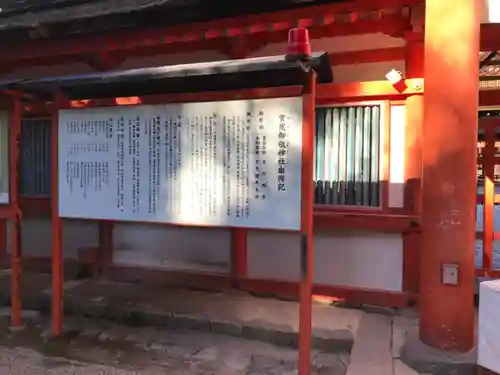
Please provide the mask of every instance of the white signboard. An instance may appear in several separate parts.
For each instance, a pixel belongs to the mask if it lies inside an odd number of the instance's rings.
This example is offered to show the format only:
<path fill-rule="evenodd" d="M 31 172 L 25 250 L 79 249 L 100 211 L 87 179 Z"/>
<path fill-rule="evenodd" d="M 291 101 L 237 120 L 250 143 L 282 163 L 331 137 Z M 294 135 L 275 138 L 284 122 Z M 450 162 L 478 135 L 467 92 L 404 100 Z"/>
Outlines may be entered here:
<path fill-rule="evenodd" d="M 168 223 L 176 224 L 299 230 L 301 205 L 302 98 L 288 98 L 192 103 L 61 110 L 59 115 L 59 213 L 61 217 Z"/>

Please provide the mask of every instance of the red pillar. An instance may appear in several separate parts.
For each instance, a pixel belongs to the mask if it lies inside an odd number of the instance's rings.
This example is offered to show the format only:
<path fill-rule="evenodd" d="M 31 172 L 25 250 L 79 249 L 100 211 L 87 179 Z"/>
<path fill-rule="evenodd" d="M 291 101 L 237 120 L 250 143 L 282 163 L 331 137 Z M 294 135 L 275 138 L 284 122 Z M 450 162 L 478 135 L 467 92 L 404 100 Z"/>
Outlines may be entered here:
<path fill-rule="evenodd" d="M 12 212 L 11 239 L 11 325 L 19 328 L 22 324 L 22 313 L 21 292 L 20 288 L 22 268 L 21 259 L 21 212 L 18 205 L 19 191 L 19 139 L 21 128 L 21 105 L 19 97 L 14 97 L 10 122 L 9 137 L 9 193 L 10 205 Z"/>
<path fill-rule="evenodd" d="M 98 221 L 98 234 L 99 252 L 98 256 L 99 260 L 99 264 L 102 268 L 102 271 L 106 273 L 109 267 L 113 262 L 114 238 L 113 232 L 114 230 L 114 222 L 110 221 Z"/>
<path fill-rule="evenodd" d="M 299 315 L 299 348 L 298 375 L 309 375 L 311 363 L 312 306 L 313 266 L 313 218 L 314 200 L 313 173 L 315 117 L 316 75 L 313 70 L 308 75 L 305 85 L 303 97 L 302 152 L 302 175 L 301 188 L 302 192 L 301 211 L 301 265 L 300 288 Z"/>
<path fill-rule="evenodd" d="M 239 289 L 241 279 L 247 277 L 247 230 L 238 228 L 231 231 L 231 246 L 232 274 L 234 286 Z"/>
<path fill-rule="evenodd" d="M 9 265 L 7 257 L 7 226 L 8 220 L 4 219 L 0 219 L 0 263 L 1 267 L 5 267 L 9 268 Z"/>
<path fill-rule="evenodd" d="M 59 178 L 58 159 L 59 117 L 59 111 L 60 95 L 56 94 L 52 110 L 51 158 L 51 191 L 52 197 L 51 202 L 52 224 L 52 300 L 52 335 L 56 337 L 60 336 L 62 332 L 63 320 L 63 284 L 64 280 L 63 270 L 62 237 L 62 222 L 59 213 L 58 204 L 59 206 Z"/>
<path fill-rule="evenodd" d="M 480 15 L 483 0 L 426 0 L 424 78 L 425 76 L 423 141 L 422 231 L 420 294 L 421 317 L 420 322 L 420 337 L 423 342 L 433 347 L 445 350 L 469 351 L 474 345 L 474 309 L 473 304 L 474 282 L 474 268 L 476 191 L 476 151 L 478 108 L 478 82 Z M 458 266 L 458 285 L 444 285 L 442 281 L 442 264 L 454 264 Z"/>

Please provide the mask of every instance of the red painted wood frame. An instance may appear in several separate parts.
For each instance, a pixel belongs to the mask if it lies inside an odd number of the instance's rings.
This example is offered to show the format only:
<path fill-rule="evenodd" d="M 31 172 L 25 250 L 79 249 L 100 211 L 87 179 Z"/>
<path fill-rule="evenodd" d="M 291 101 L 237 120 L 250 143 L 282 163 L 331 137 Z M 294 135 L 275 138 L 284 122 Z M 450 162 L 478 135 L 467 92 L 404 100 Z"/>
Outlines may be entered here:
<path fill-rule="evenodd" d="M 53 171 L 58 171 L 58 114 L 60 109 L 66 109 L 129 106 L 151 104 L 198 102 L 283 97 L 297 97 L 303 95 L 301 86 L 222 92 L 213 92 L 190 94 L 183 94 L 161 95 L 97 100 L 64 100 L 60 94 L 55 97 L 53 109 L 52 120 L 51 166 Z M 58 211 L 59 178 L 58 173 L 52 173 L 51 180 L 51 187 L 52 241 L 52 332 L 53 336 L 59 336 L 62 330 L 63 310 L 62 311 L 63 285 L 62 228 L 62 221 Z M 302 199 L 302 211 L 310 218 L 302 219 L 302 231 L 307 230 L 309 241 L 312 246 L 312 222 L 313 216 L 312 184 L 303 181 L 312 181 L 312 163 L 314 151 L 314 86 L 306 85 L 312 92 L 304 95 L 304 119 L 305 123 L 303 137 L 307 140 L 304 155 L 308 156 L 303 161 L 303 177 L 302 186 L 303 194 L 311 195 L 311 199 Z M 233 275 L 236 280 L 241 279 L 239 272 L 246 271 L 246 228 L 227 228 L 235 232 L 236 241 L 233 242 L 232 254 L 233 262 Z M 307 285 L 309 298 L 311 301 L 312 276 L 309 276 L 309 281 Z M 305 322 L 304 314 L 301 313 L 301 325 Z M 158 225 L 169 225 L 171 224 L 158 223 Z M 306 326 L 305 331 L 310 333 Z M 113 223 L 109 220 L 103 222 Z M 100 245 L 104 241 L 100 239 Z M 308 263 L 312 265 L 312 260 Z"/>
<path fill-rule="evenodd" d="M 417 289 L 413 286 L 418 283 L 418 273 L 415 265 L 418 261 L 418 230 L 419 220 L 418 213 L 410 209 L 406 209 L 407 204 L 405 199 L 405 211 L 397 213 L 380 210 L 364 210 L 354 209 L 337 211 L 339 207 L 321 208 L 315 207 L 314 224 L 316 228 L 331 229 L 360 229 L 404 233 L 404 270 L 403 293 L 354 288 L 345 286 L 313 285 L 314 293 L 348 299 L 354 301 L 381 305 L 403 307 L 416 302 Z M 141 279 L 153 282 L 161 280 L 178 281 L 194 286 L 198 280 L 203 280 L 203 285 L 209 285 L 217 289 L 226 289 L 230 286 L 236 286 L 240 289 L 271 295 L 278 295 L 294 299 L 299 296 L 297 283 L 271 280 L 257 280 L 247 278 L 246 230 L 232 229 L 232 276 L 195 274 L 188 272 L 163 272 L 162 276 L 151 270 L 134 269 L 133 273 L 141 275 Z M 399 100 L 400 104 L 413 95 L 421 96 L 424 82 L 420 79 L 407 80 L 407 90 L 399 93 L 388 81 L 382 81 L 342 84 L 321 84 L 317 86 L 316 95 L 317 102 L 324 105 L 336 105 L 348 102 L 371 101 L 392 101 Z M 200 100 L 200 94 L 179 96 L 165 95 L 118 100 L 123 104 L 155 104 L 176 101 L 193 101 Z M 50 213 L 50 199 L 22 197 L 21 202 L 22 209 L 26 214 L 35 213 Z M 116 101 L 94 101 L 65 101 L 64 106 L 73 108 L 100 105 L 116 105 Z M 115 267 L 109 264 L 111 278 L 128 279 L 126 274 L 131 268 Z M 247 93 L 243 92 L 225 93 L 231 98 L 260 95 L 262 98 L 269 94 L 270 89 Z M 33 108 L 43 109 L 42 105 L 25 105 L 25 114 L 42 114 L 40 110 L 33 112 Z M 26 264 L 44 268 L 46 264 L 42 259 L 25 260 Z M 203 94 L 206 100 L 223 100 L 220 94 L 209 93 Z M 112 245 L 104 245 L 108 252 L 107 261 L 112 258 Z M 418 151 L 418 137 L 414 134 L 413 149 Z M 407 116 L 409 120 L 419 118 L 409 111 Z M 282 96 L 291 88 L 283 88 Z M 419 154 L 412 151 L 409 156 Z M 414 170 L 418 171 L 418 163 Z"/>
<path fill-rule="evenodd" d="M 298 365 L 299 375 L 309 375 L 311 364 L 312 306 L 313 265 L 314 259 L 313 244 L 314 232 L 313 228 L 314 196 L 313 182 L 314 178 L 315 128 L 316 73 L 312 70 L 305 74 L 305 81 L 303 91 L 302 149 L 301 194 L 301 249 L 300 262 L 301 266 L 299 312 L 299 361 Z"/>
<path fill-rule="evenodd" d="M 62 235 L 62 221 L 59 215 L 58 205 L 59 201 L 59 110 L 62 100 L 62 95 L 58 92 L 54 98 L 52 110 L 51 145 L 51 195 L 51 212 L 52 264 L 52 280 L 51 311 L 52 334 L 55 338 L 61 335 L 63 327 L 63 287 L 64 281 L 63 258 Z"/>
<path fill-rule="evenodd" d="M 170 52 L 178 53 L 200 49 L 222 50 L 223 54 L 237 40 L 241 40 L 244 44 L 252 46 L 285 41 L 289 30 L 294 27 L 304 27 L 310 30 L 311 38 L 320 38 L 326 35 L 351 35 L 384 32 L 390 34 L 403 34 L 411 25 L 410 13 L 403 11 L 406 6 L 418 4 L 421 0 L 379 0 L 375 6 L 372 1 L 356 0 L 351 2 L 305 7 L 255 15 L 251 15 L 186 24 L 163 28 L 121 31 L 92 36 L 67 38 L 55 40 L 39 40 L 23 44 L 14 49 L 4 45 L 0 47 L 0 66 L 13 67 L 40 64 L 57 64 L 84 59 L 88 61 L 90 56 L 98 55 L 105 51 L 105 60 L 120 60 L 121 55 L 134 56 L 141 56 Z"/>
<path fill-rule="evenodd" d="M 21 235 L 20 231 L 21 215 L 21 211 L 19 207 L 19 176 L 18 172 L 19 162 L 19 140 L 21 125 L 21 116 L 22 108 L 20 100 L 20 96 L 7 93 L 3 93 L 11 96 L 2 98 L 1 103 L 1 108 L 10 110 L 8 129 L 9 138 L 8 143 L 8 204 L 0 204 L 0 239 L 1 249 L 0 260 L 2 265 L 7 264 L 7 224 L 10 219 L 11 223 L 10 229 L 11 271 L 11 281 L 10 285 L 11 299 L 11 326 L 18 327 L 22 325 L 22 310 L 20 294 L 20 281 L 22 272 L 21 257 Z"/>
<path fill-rule="evenodd" d="M 12 96 L 12 111 L 10 116 L 9 139 L 9 205 L 11 225 L 11 325 L 19 328 L 22 324 L 22 313 L 20 284 L 22 271 L 21 256 L 21 212 L 18 204 L 19 200 L 19 140 L 21 128 L 21 109 L 20 98 L 17 96 Z M 4 226 L 7 220 L 2 220 Z"/>
<path fill-rule="evenodd" d="M 379 0 L 375 8 L 372 1 L 358 0 L 350 2 L 317 6 L 250 16 L 237 17 L 151 30 L 145 30 L 126 32 L 121 31 L 92 37 L 68 38 L 60 40 L 34 41 L 19 46 L 13 51 L 11 47 L 0 46 L 0 66 L 7 70 L 28 66 L 61 64 L 66 62 L 85 61 L 99 70 L 113 69 L 121 63 L 125 56 L 143 56 L 164 53 L 190 52 L 197 49 L 212 50 L 233 56 L 235 52 L 245 50 L 244 56 L 270 43 L 281 42 L 286 38 L 286 32 L 297 25 L 310 28 L 312 37 L 368 34 L 380 32 L 407 38 L 412 21 L 403 10 L 400 14 L 384 13 L 383 9 L 391 8 L 395 9 L 420 5 L 421 0 Z M 385 61 L 403 60 L 405 56 L 403 48 L 396 47 L 374 50 L 343 52 L 331 56 L 334 65 L 344 65 Z M 500 44 L 499 31 L 500 26 L 493 24 L 482 24 L 481 29 L 481 50 L 496 50 Z M 365 12 L 378 13 L 378 18 L 372 20 L 362 16 Z M 407 71 L 407 77 L 419 77 L 423 75 Z"/>

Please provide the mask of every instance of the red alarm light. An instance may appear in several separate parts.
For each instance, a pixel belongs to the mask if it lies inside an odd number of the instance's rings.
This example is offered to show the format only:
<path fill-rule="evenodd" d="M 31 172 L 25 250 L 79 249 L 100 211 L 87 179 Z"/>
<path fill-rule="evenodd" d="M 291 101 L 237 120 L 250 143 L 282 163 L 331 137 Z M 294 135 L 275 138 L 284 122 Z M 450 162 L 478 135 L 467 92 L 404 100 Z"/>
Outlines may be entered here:
<path fill-rule="evenodd" d="M 305 60 L 311 58 L 311 49 L 308 30 L 304 28 L 294 28 L 289 31 L 288 39 L 287 54 L 287 60 Z"/>

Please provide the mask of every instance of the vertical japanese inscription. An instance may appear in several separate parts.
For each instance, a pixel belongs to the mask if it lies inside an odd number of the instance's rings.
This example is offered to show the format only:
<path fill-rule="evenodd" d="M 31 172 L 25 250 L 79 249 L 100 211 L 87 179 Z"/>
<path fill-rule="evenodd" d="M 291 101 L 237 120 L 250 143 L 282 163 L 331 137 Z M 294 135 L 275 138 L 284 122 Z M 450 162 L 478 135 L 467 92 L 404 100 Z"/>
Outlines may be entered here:
<path fill-rule="evenodd" d="M 172 196 L 174 211 L 178 216 L 181 212 L 182 208 L 180 200 L 178 194 L 184 186 L 180 186 L 180 175 L 182 166 L 184 161 L 183 156 L 182 150 L 183 140 L 182 130 L 185 125 L 182 121 L 182 117 L 178 116 L 176 121 L 173 122 L 172 136 L 173 134 L 172 141 L 173 146 L 172 151 L 172 156 L 173 160 L 172 165 L 173 171 L 171 174 L 173 178 L 173 189 L 168 192 Z"/>
<path fill-rule="evenodd" d="M 148 190 L 148 214 L 154 216 L 157 214 L 159 194 L 159 181 L 160 159 L 160 116 L 155 116 L 145 120 L 145 128 L 148 144 L 148 175 L 149 179 Z"/>
<path fill-rule="evenodd" d="M 232 142 L 231 125 L 229 119 L 225 116 L 223 116 L 223 128 L 224 133 L 223 137 L 225 150 L 224 151 L 224 192 L 226 211 L 226 216 L 231 216 L 232 210 L 232 206 L 231 187 L 232 189 L 231 172 L 232 168 L 231 163 L 232 159 L 231 150 Z"/>
<path fill-rule="evenodd" d="M 117 207 L 120 212 L 124 212 L 124 175 L 125 167 L 124 169 L 125 149 L 125 143 L 124 139 L 125 135 L 125 119 L 122 117 L 120 117 L 117 122 L 116 131 L 116 144 L 117 142 L 116 151 L 116 186 L 117 190 L 116 195 L 116 201 Z"/>
<path fill-rule="evenodd" d="M 153 221 L 189 224 L 262 227 L 259 223 L 264 222 L 263 227 L 290 228 L 289 224 L 280 224 L 288 219 L 278 212 L 291 212 L 287 205 L 294 205 L 300 193 L 300 139 L 296 120 L 301 118 L 300 99 L 276 99 L 277 106 L 267 100 L 191 103 L 92 110 L 88 116 L 76 110 L 70 112 L 83 114 L 64 122 L 65 133 L 70 140 L 59 150 L 68 157 L 59 165 L 64 174 L 63 183 L 66 202 L 70 201 L 69 197 L 89 202 L 97 196 L 100 213 L 84 215 L 96 218 L 115 218 L 119 220 Z M 112 202 L 113 206 L 103 207 Z"/>
<path fill-rule="evenodd" d="M 286 181 L 286 166 L 288 162 L 287 155 L 288 157 L 288 131 L 286 119 L 286 115 L 283 114 L 279 116 L 278 137 L 278 171 L 277 188 L 278 192 L 287 192 Z"/>
<path fill-rule="evenodd" d="M 217 113 L 212 113 L 209 118 L 209 148 L 210 152 L 209 157 L 209 169 L 212 173 L 211 178 L 209 185 L 210 198 L 209 215 L 212 218 L 216 218 L 218 214 L 217 206 L 218 208 L 216 185 L 219 181 L 217 159 Z"/>
<path fill-rule="evenodd" d="M 257 134 L 255 138 L 255 152 L 256 158 L 255 160 L 256 166 L 254 174 L 255 182 L 255 199 L 260 199 L 264 200 L 267 198 L 268 184 L 267 157 L 267 139 L 265 133 L 264 115 L 265 116 L 264 111 L 260 110 L 257 116 Z"/>

